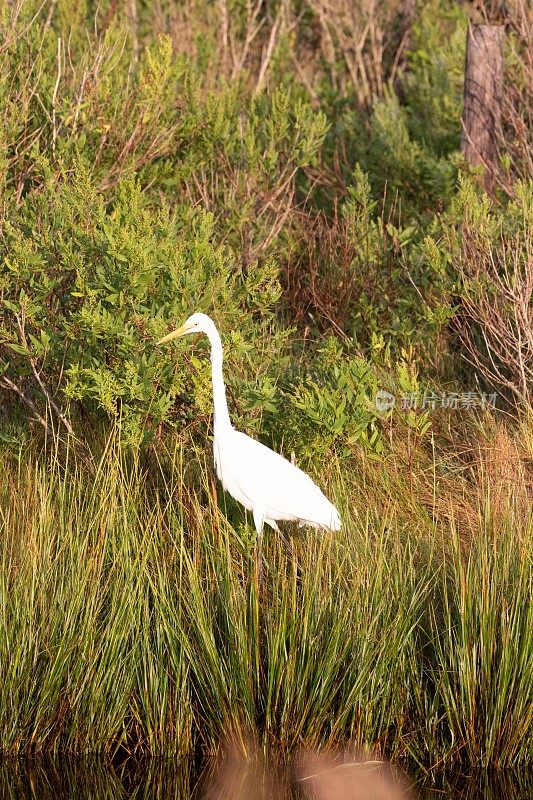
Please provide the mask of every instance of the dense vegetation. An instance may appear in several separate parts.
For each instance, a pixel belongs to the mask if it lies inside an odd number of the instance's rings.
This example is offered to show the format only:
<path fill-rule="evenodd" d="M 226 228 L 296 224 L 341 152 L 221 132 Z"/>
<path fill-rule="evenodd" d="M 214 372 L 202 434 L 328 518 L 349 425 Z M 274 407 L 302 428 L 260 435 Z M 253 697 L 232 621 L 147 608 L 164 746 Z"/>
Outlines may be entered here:
<path fill-rule="evenodd" d="M 527 7 L 516 1 L 506 11 L 506 89 L 500 143 L 501 163 L 491 195 L 459 154 L 465 38 L 470 4 L 314 0 L 155 2 L 1 2 L 0 317 L 0 751 L 144 749 L 185 753 L 200 745 L 211 750 L 229 733 L 246 748 L 251 739 L 280 749 L 346 743 L 431 766 L 454 760 L 502 766 L 527 762 L 532 757 L 533 557 L 533 248 L 532 75 Z M 154 342 L 195 309 L 212 314 L 224 337 L 230 409 L 236 424 L 297 458 L 336 498 L 345 524 L 340 536 L 291 533 L 290 546 L 274 537 L 266 544 L 264 580 L 259 584 L 252 535 L 241 510 L 216 490 L 209 459 L 210 375 L 205 342 L 161 353 Z M 397 398 L 389 412 L 375 406 L 380 389 Z M 497 14 L 489 2 L 475 14 Z M 484 401 L 496 391 L 498 410 Z"/>
<path fill-rule="evenodd" d="M 255 741 L 286 753 L 302 746 L 342 745 L 349 737 L 355 746 L 396 757 L 408 756 L 427 766 L 458 759 L 477 765 L 527 763 L 531 756 L 531 674 L 533 654 L 533 611 L 531 601 L 531 525 L 528 519 L 526 476 L 518 465 L 513 476 L 490 476 L 503 450 L 516 457 L 516 441 L 499 439 L 470 469 L 441 477 L 442 465 L 435 462 L 411 477 L 417 487 L 410 487 L 398 458 L 381 464 L 362 456 L 352 467 L 357 474 L 343 474 L 338 464 L 321 472 L 321 480 L 343 510 L 344 527 L 340 534 L 293 533 L 289 546 L 279 537 L 266 537 L 262 581 L 251 528 L 243 525 L 242 510 L 221 495 L 217 505 L 211 469 L 200 455 L 177 445 L 173 452 L 160 454 L 158 463 L 128 463 L 117 441 L 111 441 L 93 475 L 70 457 L 65 468 L 56 458 L 14 462 L 5 455 L 1 467 L 2 529 L 0 662 L 2 666 L 0 746 L 7 752 L 51 750 L 113 751 L 119 747 L 163 753 L 188 753 L 197 743 L 210 750 L 229 735 L 246 751 Z"/>

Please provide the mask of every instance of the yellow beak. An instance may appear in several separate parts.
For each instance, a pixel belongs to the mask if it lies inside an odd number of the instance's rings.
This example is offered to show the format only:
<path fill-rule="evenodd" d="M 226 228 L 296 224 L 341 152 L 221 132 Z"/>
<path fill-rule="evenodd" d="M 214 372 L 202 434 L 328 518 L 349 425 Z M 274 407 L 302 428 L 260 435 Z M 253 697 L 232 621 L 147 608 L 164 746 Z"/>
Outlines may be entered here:
<path fill-rule="evenodd" d="M 186 325 L 182 325 L 182 326 L 165 336 L 157 342 L 157 345 L 162 345 L 160 344 L 166 343 L 174 339 L 184 335 L 190 330 Z"/>

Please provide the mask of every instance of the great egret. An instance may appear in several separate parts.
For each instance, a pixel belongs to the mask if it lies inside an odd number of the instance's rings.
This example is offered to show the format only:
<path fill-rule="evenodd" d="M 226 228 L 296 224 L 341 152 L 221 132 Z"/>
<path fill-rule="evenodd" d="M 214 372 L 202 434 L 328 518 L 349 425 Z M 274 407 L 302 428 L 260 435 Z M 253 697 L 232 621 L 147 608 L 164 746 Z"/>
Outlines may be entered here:
<path fill-rule="evenodd" d="M 214 322 L 204 313 L 193 313 L 183 325 L 160 340 L 157 344 L 163 344 L 183 335 L 195 333 L 205 333 L 210 341 L 214 414 L 214 459 L 217 475 L 226 491 L 252 513 L 257 534 L 261 535 L 265 523 L 279 532 L 277 521 L 286 520 L 296 521 L 300 524 L 335 531 L 340 530 L 341 520 L 337 510 L 308 475 L 277 453 L 233 427 L 229 416 L 222 370 L 223 354 L 221 339 Z"/>

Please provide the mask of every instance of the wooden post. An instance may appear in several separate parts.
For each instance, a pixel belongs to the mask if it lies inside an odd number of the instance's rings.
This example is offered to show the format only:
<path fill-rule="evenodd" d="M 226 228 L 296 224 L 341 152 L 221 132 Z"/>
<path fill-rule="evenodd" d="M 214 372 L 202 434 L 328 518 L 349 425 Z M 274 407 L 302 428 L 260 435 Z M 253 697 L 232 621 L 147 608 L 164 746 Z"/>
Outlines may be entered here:
<path fill-rule="evenodd" d="M 506 31 L 502 25 L 478 25 L 470 24 L 468 28 L 466 54 L 464 97 L 464 106 L 462 120 L 461 152 L 473 166 L 481 165 L 485 167 L 484 186 L 489 193 L 493 188 L 498 171 L 498 146 L 497 142 L 501 121 L 501 114 L 503 83 L 503 45 Z"/>

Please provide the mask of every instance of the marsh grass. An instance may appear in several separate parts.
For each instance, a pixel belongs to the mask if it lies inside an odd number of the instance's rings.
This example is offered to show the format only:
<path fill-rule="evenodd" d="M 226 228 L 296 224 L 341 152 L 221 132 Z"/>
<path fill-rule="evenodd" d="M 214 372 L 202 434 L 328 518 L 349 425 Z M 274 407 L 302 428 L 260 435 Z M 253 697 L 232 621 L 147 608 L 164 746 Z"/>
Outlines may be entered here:
<path fill-rule="evenodd" d="M 41 455 L 1 452 L 0 485 L 0 748 L 4 753 L 75 752 L 186 754 L 198 749 L 214 752 L 227 737 L 245 755 L 259 747 L 285 755 L 302 747 L 347 746 L 353 752 L 413 759 L 426 768 L 459 760 L 478 765 L 515 765 L 531 759 L 533 653 L 531 516 L 512 497 L 491 516 L 490 481 L 449 483 L 447 514 L 439 514 L 446 497 L 444 485 L 432 507 L 415 498 L 415 483 L 398 493 L 385 483 L 399 481 L 399 465 L 373 465 L 374 483 L 365 478 L 364 465 L 352 471 L 332 461 L 322 479 L 341 509 L 345 527 L 337 534 L 290 530 L 288 540 L 266 533 L 259 557 L 253 531 L 241 512 L 217 492 L 210 465 L 200 451 L 180 447 L 147 460 L 124 455 L 117 437 L 112 437 L 91 470 L 72 453 L 54 446 Z M 458 504 L 469 503 L 468 539 L 453 518 L 452 487 Z"/>

